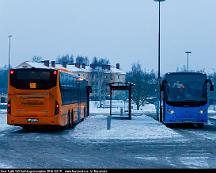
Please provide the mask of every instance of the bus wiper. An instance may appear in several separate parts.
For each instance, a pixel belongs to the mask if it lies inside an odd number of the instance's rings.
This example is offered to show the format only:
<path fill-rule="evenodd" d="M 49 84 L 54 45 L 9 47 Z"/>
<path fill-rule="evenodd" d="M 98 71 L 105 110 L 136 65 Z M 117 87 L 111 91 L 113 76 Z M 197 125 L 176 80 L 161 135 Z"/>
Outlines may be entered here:
<path fill-rule="evenodd" d="M 206 100 L 182 100 L 185 102 L 204 102 Z"/>
<path fill-rule="evenodd" d="M 185 102 L 199 102 L 203 100 L 201 100 L 182 100 Z"/>

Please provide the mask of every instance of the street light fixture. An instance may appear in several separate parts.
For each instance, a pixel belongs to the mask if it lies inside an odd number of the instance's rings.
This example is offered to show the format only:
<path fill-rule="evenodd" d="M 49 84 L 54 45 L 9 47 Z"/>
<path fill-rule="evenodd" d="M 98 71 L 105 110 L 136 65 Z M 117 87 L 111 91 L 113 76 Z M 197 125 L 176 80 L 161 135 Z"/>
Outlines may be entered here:
<path fill-rule="evenodd" d="M 12 35 L 8 35 L 9 41 L 9 46 L 8 59 L 8 68 L 10 71 L 10 57 L 11 45 L 11 41 Z"/>
<path fill-rule="evenodd" d="M 185 53 L 187 54 L 187 73 L 189 70 L 189 54 L 193 52 L 189 51 L 186 51 Z"/>
<path fill-rule="evenodd" d="M 159 26 L 158 31 L 158 79 L 159 91 L 158 96 L 159 94 L 158 98 L 160 99 L 158 99 L 159 105 L 158 103 L 159 109 L 159 110 L 157 108 L 157 116 L 159 117 L 159 121 L 162 122 L 162 115 L 161 100 L 160 85 L 161 78 L 160 75 L 160 3 L 166 0 L 153 0 L 157 2 L 158 2 L 159 6 L 159 11 L 158 22 L 159 20 L 158 28 Z M 160 110 L 160 112 L 158 111 Z"/>

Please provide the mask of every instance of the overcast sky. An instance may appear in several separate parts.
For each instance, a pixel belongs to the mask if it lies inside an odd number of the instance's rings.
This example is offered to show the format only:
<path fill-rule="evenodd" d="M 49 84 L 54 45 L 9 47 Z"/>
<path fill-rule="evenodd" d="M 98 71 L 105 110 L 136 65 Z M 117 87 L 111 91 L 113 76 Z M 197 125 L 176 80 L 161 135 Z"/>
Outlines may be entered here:
<path fill-rule="evenodd" d="M 128 71 L 133 63 L 139 62 L 142 66 L 148 70 L 154 69 L 157 72 L 158 64 L 158 4 L 152 0 L 0 0 L 0 56 L 2 65 L 8 64 L 8 35 L 12 34 L 11 61 L 13 67 L 24 61 L 29 60 L 35 55 L 44 57 L 47 59 L 54 59 L 59 55 L 70 54 L 88 56 L 91 61 L 93 56 L 109 58 L 112 64 L 119 62 L 124 71 Z M 211 71 L 216 70 L 216 0 L 167 0 L 161 4 L 161 72 L 175 71 L 177 67 L 181 67 L 186 64 L 186 55 L 185 51 L 192 51 L 189 60 L 189 65 L 191 69 Z"/>

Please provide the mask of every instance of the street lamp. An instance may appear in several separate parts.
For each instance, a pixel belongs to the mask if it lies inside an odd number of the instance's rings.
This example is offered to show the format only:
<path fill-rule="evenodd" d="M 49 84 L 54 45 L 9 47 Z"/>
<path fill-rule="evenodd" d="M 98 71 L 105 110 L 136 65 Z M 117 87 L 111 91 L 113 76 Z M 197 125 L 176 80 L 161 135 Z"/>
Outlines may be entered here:
<path fill-rule="evenodd" d="M 10 71 L 10 57 L 11 45 L 11 41 L 12 35 L 10 35 L 8 36 L 9 40 L 9 46 L 8 59 L 8 68 Z"/>
<path fill-rule="evenodd" d="M 189 71 L 189 54 L 193 52 L 189 51 L 186 51 L 185 53 L 187 54 L 187 71 Z"/>
<path fill-rule="evenodd" d="M 158 108 L 157 111 L 157 116 L 159 117 L 159 121 L 162 122 L 162 113 L 161 115 L 162 111 L 161 104 L 161 100 L 160 85 L 161 78 L 160 75 L 160 3 L 166 0 L 153 0 L 157 2 L 158 2 L 159 6 L 159 11 L 158 22 L 159 20 L 158 28 L 159 26 L 158 31 L 158 77 L 159 91 L 158 96 L 159 94 L 158 98 L 160 99 L 158 99 L 159 105 L 158 103 L 159 109 L 158 111 Z M 160 110 L 160 111 L 160 115 L 159 112 L 159 111 Z"/>

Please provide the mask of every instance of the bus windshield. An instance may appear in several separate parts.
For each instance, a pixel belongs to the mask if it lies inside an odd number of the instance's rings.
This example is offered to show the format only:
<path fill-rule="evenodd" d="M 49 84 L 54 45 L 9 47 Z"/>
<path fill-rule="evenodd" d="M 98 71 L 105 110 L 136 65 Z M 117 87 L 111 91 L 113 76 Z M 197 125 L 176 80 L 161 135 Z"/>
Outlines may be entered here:
<path fill-rule="evenodd" d="M 12 74 L 11 72 L 10 75 L 10 84 L 14 87 L 18 89 L 35 89 L 33 90 L 42 89 L 49 89 L 55 86 L 56 86 L 57 73 L 54 74 L 54 70 L 52 69 L 14 69 Z"/>
<path fill-rule="evenodd" d="M 202 74 L 174 74 L 170 75 L 167 75 L 167 79 L 166 77 L 167 83 L 167 88 L 166 92 L 167 96 L 167 101 L 174 102 L 202 102 L 207 100 L 207 93 L 204 91 L 207 89 L 204 85 L 205 79 L 206 81 L 206 76 Z"/>

